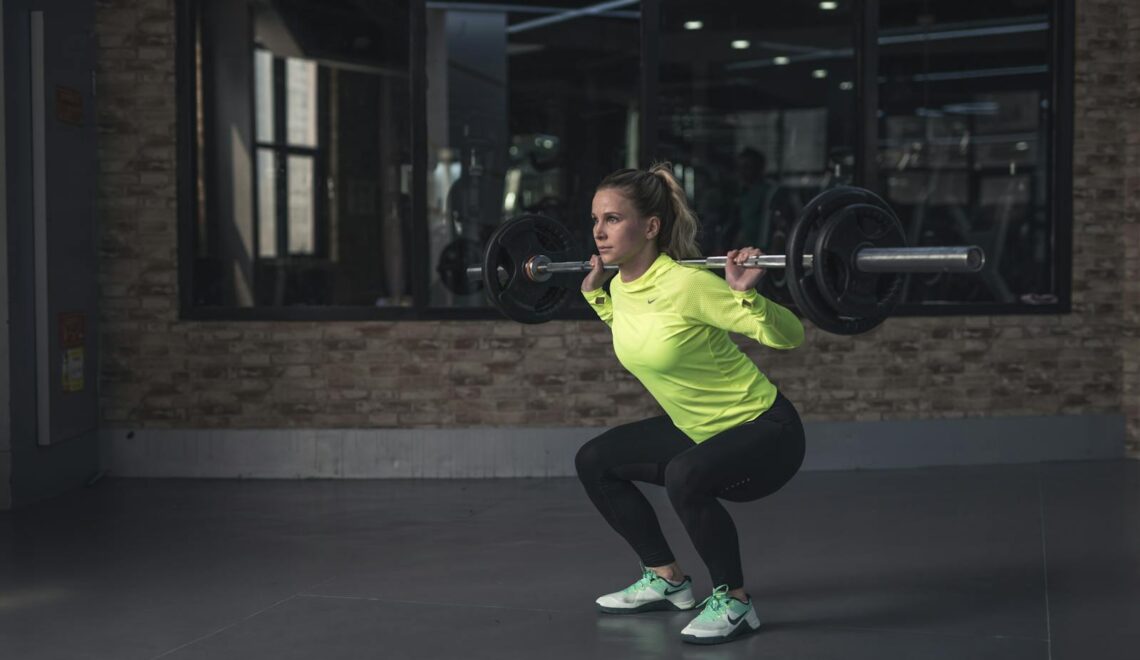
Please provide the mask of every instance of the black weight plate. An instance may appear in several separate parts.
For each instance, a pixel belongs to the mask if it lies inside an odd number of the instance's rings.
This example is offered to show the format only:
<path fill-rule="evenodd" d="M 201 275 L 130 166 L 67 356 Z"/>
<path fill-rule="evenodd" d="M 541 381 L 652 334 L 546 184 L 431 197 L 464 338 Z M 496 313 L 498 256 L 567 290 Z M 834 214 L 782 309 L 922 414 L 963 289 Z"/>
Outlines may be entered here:
<path fill-rule="evenodd" d="M 483 289 L 482 281 L 467 277 L 467 267 L 480 266 L 483 254 L 478 243 L 473 240 L 465 238 L 458 238 L 445 245 L 439 256 L 436 271 L 440 279 L 441 284 L 450 291 L 459 295 L 468 295 Z"/>
<path fill-rule="evenodd" d="M 814 198 L 807 204 L 789 232 L 786 249 L 787 288 L 801 313 L 821 329 L 835 334 L 852 335 L 867 332 L 883 322 L 884 317 L 863 317 L 843 315 L 833 308 L 829 301 L 830 297 L 820 289 L 813 275 L 804 266 L 802 262 L 806 246 L 815 244 L 815 238 L 824 223 L 840 210 L 854 204 L 868 204 L 888 209 L 888 205 L 870 190 L 854 187 L 837 187 L 825 191 Z"/>
<path fill-rule="evenodd" d="M 551 281 L 534 282 L 524 272 L 524 265 L 530 258 L 542 254 L 557 262 L 571 260 L 576 252 L 573 237 L 561 223 L 542 215 L 527 214 L 508 220 L 493 232 L 484 248 L 483 277 L 486 294 L 492 305 L 507 317 L 518 322 L 533 324 L 549 321 L 568 300 L 574 290 Z"/>
<path fill-rule="evenodd" d="M 905 279 L 902 273 L 863 272 L 857 269 L 856 256 L 858 251 L 865 248 L 905 247 L 905 238 L 901 224 L 892 212 L 877 205 L 865 204 L 853 204 L 841 209 L 824 222 L 815 240 L 814 261 L 814 279 L 829 305 L 843 316 L 868 318 L 889 316 L 900 299 Z"/>

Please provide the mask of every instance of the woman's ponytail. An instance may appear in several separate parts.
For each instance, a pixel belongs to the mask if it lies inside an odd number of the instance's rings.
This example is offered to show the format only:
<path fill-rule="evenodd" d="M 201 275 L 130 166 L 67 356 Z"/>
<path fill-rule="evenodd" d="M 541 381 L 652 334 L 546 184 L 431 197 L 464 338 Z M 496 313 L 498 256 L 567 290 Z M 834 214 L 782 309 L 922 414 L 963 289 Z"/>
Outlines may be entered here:
<path fill-rule="evenodd" d="M 699 220 L 689 205 L 684 190 L 672 173 L 672 164 L 665 162 L 653 164 L 648 172 L 663 182 L 666 187 L 668 204 L 670 213 L 667 221 L 663 217 L 664 225 L 657 241 L 660 249 L 676 260 L 700 257 L 700 249 L 697 242 L 697 236 L 699 229 Z"/>

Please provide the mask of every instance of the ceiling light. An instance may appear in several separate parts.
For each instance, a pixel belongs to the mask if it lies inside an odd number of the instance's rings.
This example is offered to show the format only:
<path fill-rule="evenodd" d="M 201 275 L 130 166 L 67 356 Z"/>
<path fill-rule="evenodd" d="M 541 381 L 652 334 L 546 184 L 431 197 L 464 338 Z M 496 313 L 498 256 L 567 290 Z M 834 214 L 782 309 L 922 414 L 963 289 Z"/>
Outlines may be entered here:
<path fill-rule="evenodd" d="M 773 59 L 773 63 L 777 65 L 786 65 L 790 63 L 790 59 L 785 56 L 778 56 Z"/>
<path fill-rule="evenodd" d="M 691 20 L 684 23 L 684 28 L 687 30 L 699 30 L 703 28 L 703 22 L 699 20 Z"/>
<path fill-rule="evenodd" d="M 746 40 L 735 40 L 731 42 L 732 48 L 740 50 L 750 48 L 750 42 Z"/>
<path fill-rule="evenodd" d="M 823 79 L 827 77 L 828 73 L 826 69 L 817 69 L 812 71 L 812 77 L 816 79 Z"/>
<path fill-rule="evenodd" d="M 839 87 L 841 90 L 848 91 L 852 90 L 854 86 L 852 81 L 844 81 L 839 84 Z"/>
<path fill-rule="evenodd" d="M 838 2 L 826 0 L 819 2 L 819 6 L 821 10 L 834 10 L 838 8 Z"/>

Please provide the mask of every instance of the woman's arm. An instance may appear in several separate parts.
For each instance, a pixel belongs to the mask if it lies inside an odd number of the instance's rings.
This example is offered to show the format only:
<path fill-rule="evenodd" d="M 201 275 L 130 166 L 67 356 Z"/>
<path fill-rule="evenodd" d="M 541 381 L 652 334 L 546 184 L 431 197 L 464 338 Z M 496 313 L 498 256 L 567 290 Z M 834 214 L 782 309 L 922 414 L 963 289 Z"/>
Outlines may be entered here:
<path fill-rule="evenodd" d="M 683 268 L 683 277 L 677 278 L 679 290 L 672 293 L 681 315 L 694 321 L 747 336 L 767 346 L 777 349 L 792 349 L 802 344 L 804 337 L 803 324 L 790 310 L 758 294 L 755 290 L 737 291 L 730 289 L 726 281 L 707 271 L 693 268 Z"/>
<path fill-rule="evenodd" d="M 612 307 L 612 301 L 608 292 L 604 290 L 603 286 L 608 279 L 613 276 L 612 272 L 605 271 L 603 262 L 600 256 L 595 254 L 591 256 L 591 270 L 584 279 L 581 288 L 583 294 L 587 301 L 598 315 L 607 325 L 612 327 L 613 312 Z"/>
<path fill-rule="evenodd" d="M 613 312 L 611 296 L 604 288 L 599 288 L 591 291 L 582 291 L 583 295 L 591 307 L 607 325 L 612 327 Z"/>

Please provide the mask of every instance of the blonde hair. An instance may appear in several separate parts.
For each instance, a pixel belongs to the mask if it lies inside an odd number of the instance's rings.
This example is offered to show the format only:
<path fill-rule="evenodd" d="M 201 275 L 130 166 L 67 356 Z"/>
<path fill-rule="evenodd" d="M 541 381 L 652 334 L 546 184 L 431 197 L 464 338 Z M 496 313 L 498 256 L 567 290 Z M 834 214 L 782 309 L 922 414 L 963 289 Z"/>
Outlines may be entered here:
<path fill-rule="evenodd" d="M 648 171 L 632 169 L 619 170 L 605 177 L 596 190 L 612 188 L 623 192 L 642 216 L 657 216 L 663 224 L 657 236 L 657 247 L 674 259 L 694 258 L 701 255 L 697 239 L 699 220 L 689 205 L 683 189 L 672 173 L 672 165 L 666 161 L 654 164 Z"/>

